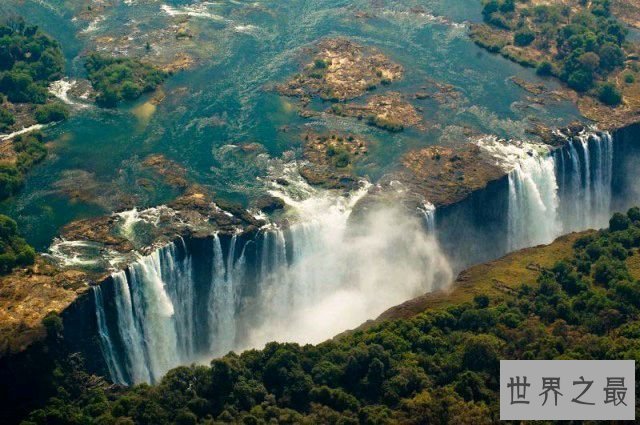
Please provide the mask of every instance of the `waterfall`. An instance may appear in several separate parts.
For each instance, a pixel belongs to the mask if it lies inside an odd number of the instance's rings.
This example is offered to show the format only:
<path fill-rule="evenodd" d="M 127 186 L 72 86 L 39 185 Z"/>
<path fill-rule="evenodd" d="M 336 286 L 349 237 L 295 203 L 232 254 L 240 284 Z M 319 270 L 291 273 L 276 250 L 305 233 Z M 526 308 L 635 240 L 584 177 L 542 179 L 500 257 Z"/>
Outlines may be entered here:
<path fill-rule="evenodd" d="M 114 306 L 101 312 L 101 322 L 117 324 L 117 332 L 105 333 L 105 347 L 113 347 L 114 355 L 105 349 L 105 363 L 113 360 L 115 368 L 108 367 L 112 379 L 130 384 L 141 382 L 157 382 L 170 368 L 183 364 L 208 362 L 214 357 L 228 352 L 260 347 L 273 340 L 316 344 L 380 314 L 389 307 L 449 283 L 452 279 L 452 272 L 433 235 L 424 231 L 424 223 L 416 216 L 388 207 L 366 213 L 355 222 L 349 222 L 354 204 L 368 191 L 366 187 L 351 194 L 315 189 L 296 179 L 278 194 L 288 205 L 288 226 L 269 225 L 252 235 L 215 233 L 205 240 L 177 241 L 139 259 L 126 270 L 112 274 L 112 286 Z"/>
<path fill-rule="evenodd" d="M 217 233 L 213 235 L 212 248 L 213 267 L 211 273 L 212 279 L 209 294 L 209 316 L 210 338 L 209 344 L 211 354 L 220 355 L 226 353 L 234 348 L 236 333 L 236 320 L 235 315 L 237 304 L 235 282 L 244 264 L 243 262 L 244 252 L 238 262 L 234 261 L 237 242 L 236 234 L 231 238 L 229 253 L 225 261 L 220 239 Z"/>
<path fill-rule="evenodd" d="M 561 198 L 560 207 L 560 213 L 563 229 L 566 232 L 588 229 L 606 227 L 611 211 L 613 153 L 613 140 L 609 133 L 605 133 L 583 135 L 567 142 L 567 149 L 560 150 L 556 155 L 558 161 L 557 172 L 559 176 Z"/>
<path fill-rule="evenodd" d="M 125 349 L 127 368 L 129 376 L 129 382 L 150 382 L 151 378 L 145 357 L 145 344 L 141 333 L 140 326 L 134 315 L 134 310 L 128 281 L 125 272 L 121 271 L 112 275 L 113 286 L 115 295 L 118 326 L 119 333 Z"/>
<path fill-rule="evenodd" d="M 179 240 L 153 252 L 150 256 L 142 257 L 125 271 L 116 272 L 112 276 L 114 297 L 116 306 L 115 313 L 119 337 L 124 348 L 126 368 L 128 377 L 127 382 L 155 382 L 171 368 L 182 362 L 192 360 L 196 350 L 196 325 L 195 304 L 197 300 L 194 290 L 194 283 L 191 275 L 192 265 L 188 253 L 178 261 L 178 246 L 186 252 L 184 241 Z M 112 379 L 117 382 L 117 375 L 110 371 Z"/>
<path fill-rule="evenodd" d="M 583 133 L 567 140 L 565 146 L 553 152 L 546 146 L 533 143 L 503 142 L 493 138 L 487 138 L 478 142 L 479 146 L 489 152 L 508 173 L 508 192 L 507 251 L 551 242 L 560 235 L 573 231 L 606 227 L 611 211 L 613 151 L 613 141 L 610 133 Z"/>
<path fill-rule="evenodd" d="M 104 301 L 102 293 L 102 288 L 99 286 L 94 286 L 92 289 L 94 297 L 94 301 L 96 310 L 96 317 L 101 350 L 111 378 L 115 383 L 122 384 L 126 384 L 123 372 L 118 361 L 109 330 L 105 313 Z"/>
<path fill-rule="evenodd" d="M 426 202 L 421 206 L 423 207 L 418 208 L 419 212 L 423 215 L 424 219 L 425 227 L 426 231 L 430 234 L 434 234 L 436 228 L 435 217 L 435 213 L 436 209 L 434 205 L 430 203 Z"/>
<path fill-rule="evenodd" d="M 509 251 L 552 241 L 561 232 L 557 218 L 558 200 L 557 192 L 558 188 L 556 180 L 554 160 L 551 156 L 528 155 L 516 164 L 514 170 L 509 173 L 508 234 L 508 247 Z"/>

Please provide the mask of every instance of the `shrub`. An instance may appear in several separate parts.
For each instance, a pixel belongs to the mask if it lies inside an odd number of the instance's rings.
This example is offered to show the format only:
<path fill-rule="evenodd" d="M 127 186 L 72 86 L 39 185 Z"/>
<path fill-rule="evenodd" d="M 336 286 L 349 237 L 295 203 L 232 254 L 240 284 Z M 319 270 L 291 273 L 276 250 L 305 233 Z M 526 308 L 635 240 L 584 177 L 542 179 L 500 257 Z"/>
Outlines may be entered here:
<path fill-rule="evenodd" d="M 328 65 L 326 61 L 322 59 L 316 59 L 314 62 L 314 67 L 318 69 L 323 69 L 327 68 Z"/>
<path fill-rule="evenodd" d="M 611 231 L 620 231 L 627 230 L 631 224 L 631 220 L 625 215 L 621 213 L 615 213 L 612 217 L 609 222 L 609 226 Z"/>
<path fill-rule="evenodd" d="M 526 28 L 518 31 L 514 34 L 514 44 L 517 46 L 527 46 L 531 44 L 535 39 L 535 33 L 531 30 Z"/>
<path fill-rule="evenodd" d="M 628 84 L 633 84 L 635 81 L 635 77 L 634 75 L 630 73 L 626 73 L 623 78 L 625 83 Z"/>
<path fill-rule="evenodd" d="M 334 158 L 334 165 L 339 168 L 343 168 L 348 166 L 350 164 L 351 160 L 349 154 L 345 151 L 341 151 L 335 155 Z"/>
<path fill-rule="evenodd" d="M 10 111 L 2 107 L 0 107 L 0 130 L 2 131 L 6 131 L 9 127 L 15 123 L 15 119 L 13 115 Z"/>
<path fill-rule="evenodd" d="M 620 104 L 622 100 L 622 96 L 620 92 L 614 84 L 610 82 L 606 82 L 601 84 L 598 90 L 598 99 L 603 103 L 610 106 L 614 106 Z"/>
<path fill-rule="evenodd" d="M 552 74 L 553 70 L 552 64 L 550 62 L 546 61 L 541 61 L 543 62 L 540 62 L 536 70 L 536 73 L 541 76 L 547 76 Z"/>
<path fill-rule="evenodd" d="M 373 126 L 378 127 L 378 128 L 392 132 L 401 132 L 404 130 L 404 126 L 402 123 L 377 116 L 372 115 L 367 118 L 367 124 Z"/>
<path fill-rule="evenodd" d="M 63 104 L 59 102 L 55 102 L 40 106 L 36 109 L 35 116 L 38 123 L 42 124 L 46 124 L 52 122 L 57 122 L 66 120 L 68 118 L 69 114 L 68 108 Z"/>

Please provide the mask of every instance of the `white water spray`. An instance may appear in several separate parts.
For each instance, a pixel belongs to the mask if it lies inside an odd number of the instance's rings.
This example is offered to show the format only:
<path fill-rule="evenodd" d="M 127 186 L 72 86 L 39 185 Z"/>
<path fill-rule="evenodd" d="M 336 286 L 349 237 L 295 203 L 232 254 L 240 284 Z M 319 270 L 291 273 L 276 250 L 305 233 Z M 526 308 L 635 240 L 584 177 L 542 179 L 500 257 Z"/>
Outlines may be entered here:
<path fill-rule="evenodd" d="M 562 234 L 574 231 L 605 227 L 611 213 L 613 150 L 613 142 L 609 133 L 583 133 L 567 141 L 566 146 L 552 153 L 546 145 L 500 141 L 494 138 L 484 138 L 477 143 L 495 157 L 508 174 L 509 183 L 508 214 L 508 251 L 530 246 L 549 243 Z"/>
<path fill-rule="evenodd" d="M 229 351 L 260 347 L 273 340 L 315 344 L 377 316 L 387 308 L 451 282 L 452 272 L 434 237 L 423 230 L 425 226 L 417 215 L 390 208 L 379 209 L 362 215 L 355 224 L 350 222 L 353 206 L 368 191 L 366 186 L 348 195 L 313 188 L 297 176 L 289 176 L 288 186 L 273 186 L 272 194 L 283 198 L 288 206 L 285 215 L 286 227 L 269 225 L 250 238 L 240 235 L 212 235 L 210 252 L 193 257 L 181 240 L 140 259 L 126 271 L 113 274 L 116 311 L 105 312 L 105 321 L 109 314 L 115 314 L 121 343 L 111 345 L 124 347 L 126 382 L 155 382 L 172 367 L 193 362 L 206 362 Z M 197 261 L 207 261 L 208 272 Z"/>

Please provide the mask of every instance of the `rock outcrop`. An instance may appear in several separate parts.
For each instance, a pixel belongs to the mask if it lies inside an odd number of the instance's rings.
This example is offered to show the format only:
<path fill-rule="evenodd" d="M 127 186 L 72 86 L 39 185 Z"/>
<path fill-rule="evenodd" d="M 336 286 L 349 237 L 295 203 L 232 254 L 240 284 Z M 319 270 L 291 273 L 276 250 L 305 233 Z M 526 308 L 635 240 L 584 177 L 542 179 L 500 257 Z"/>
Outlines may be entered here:
<path fill-rule="evenodd" d="M 403 67 L 393 62 L 378 50 L 374 48 L 362 46 L 345 38 L 324 39 L 316 45 L 313 61 L 305 66 L 302 72 L 285 84 L 278 86 L 277 90 L 283 95 L 297 97 L 307 101 L 312 97 L 319 97 L 326 100 L 343 101 L 358 97 L 382 84 L 388 84 L 402 78 L 404 73 Z"/>
<path fill-rule="evenodd" d="M 329 112 L 339 116 L 343 116 L 354 117 L 360 120 L 364 120 L 370 125 L 392 132 L 398 132 L 403 130 L 408 127 L 414 127 L 420 130 L 426 129 L 421 116 L 413 105 L 403 98 L 401 94 L 397 92 L 389 92 L 384 94 L 372 96 L 368 98 L 366 104 L 346 103 L 348 104 L 334 104 L 329 110 Z"/>

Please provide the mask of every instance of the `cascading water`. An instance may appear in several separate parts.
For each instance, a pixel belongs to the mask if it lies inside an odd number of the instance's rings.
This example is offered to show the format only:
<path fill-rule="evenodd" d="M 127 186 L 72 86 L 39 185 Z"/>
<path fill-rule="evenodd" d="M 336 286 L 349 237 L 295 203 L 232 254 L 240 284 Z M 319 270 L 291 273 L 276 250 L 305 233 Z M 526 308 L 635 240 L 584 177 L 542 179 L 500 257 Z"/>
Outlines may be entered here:
<path fill-rule="evenodd" d="M 353 205 L 366 193 L 367 187 L 349 195 L 314 189 L 301 180 L 292 178 L 287 186 L 273 189 L 289 206 L 286 219 L 290 224 L 283 228 L 271 224 L 253 236 L 215 234 L 205 240 L 169 244 L 112 276 L 112 291 L 104 297 L 112 297 L 114 308 L 104 309 L 102 300 L 95 305 L 100 312 L 99 327 L 104 330 L 103 349 L 111 378 L 118 382 L 155 382 L 172 367 L 182 364 L 207 361 L 228 351 L 259 347 L 272 340 L 317 343 L 378 315 L 391 306 L 450 282 L 452 274 L 446 259 L 440 252 L 434 237 L 425 232 L 420 219 L 394 209 L 376 210 L 366 214 L 356 224 L 349 221 Z"/>
<path fill-rule="evenodd" d="M 611 213 L 613 152 L 613 141 L 611 135 L 607 132 L 599 134 L 594 133 L 587 135 L 583 135 L 567 142 L 567 149 L 558 150 L 554 156 L 556 162 L 560 197 L 559 215 L 564 232 L 582 230 L 588 228 L 600 228 L 606 226 Z"/>
<path fill-rule="evenodd" d="M 551 242 L 561 234 L 593 228 L 606 227 L 611 211 L 613 150 L 613 142 L 609 132 L 597 133 L 593 132 L 568 139 L 565 146 L 551 153 L 547 146 L 528 143 L 506 143 L 491 139 L 482 140 L 478 144 L 495 156 L 508 173 L 509 184 L 508 213 L 508 236 L 507 247 L 508 251 Z"/>
<path fill-rule="evenodd" d="M 172 243 L 140 259 L 126 270 L 114 273 L 112 277 L 115 311 L 109 313 L 114 314 L 120 344 L 123 348 L 123 360 L 119 360 L 119 368 L 126 370 L 126 379 L 121 379 L 109 369 L 112 379 L 117 382 L 155 382 L 171 368 L 182 362 L 193 358 L 195 351 L 195 324 L 197 319 L 194 306 L 196 301 L 191 276 L 191 258 L 186 254 L 179 260 L 177 243 Z M 100 337 L 105 336 L 102 348 L 115 346 L 112 333 L 105 330 Z M 98 326 L 102 322 L 107 326 L 107 312 L 102 312 L 103 319 L 98 318 Z M 96 301 L 97 310 L 100 311 L 103 304 Z M 183 242 L 179 241 L 185 251 Z M 119 358 L 115 354 L 112 358 Z"/>
<path fill-rule="evenodd" d="M 508 249 L 511 251 L 524 247 L 552 241 L 561 231 L 557 216 L 558 200 L 554 161 L 551 156 L 528 155 L 518 162 L 509 174 Z"/>
<path fill-rule="evenodd" d="M 435 216 L 436 208 L 432 203 L 424 202 L 421 208 L 418 208 L 419 212 L 423 215 L 425 227 L 426 231 L 430 234 L 434 234 L 436 229 Z"/>
<path fill-rule="evenodd" d="M 92 288 L 93 290 L 94 300 L 96 308 L 96 317 L 100 342 L 101 350 L 110 375 L 113 381 L 119 384 L 126 384 L 125 376 L 120 366 L 111 338 L 105 313 L 104 300 L 102 294 L 102 289 L 100 286 L 96 286 Z"/>

